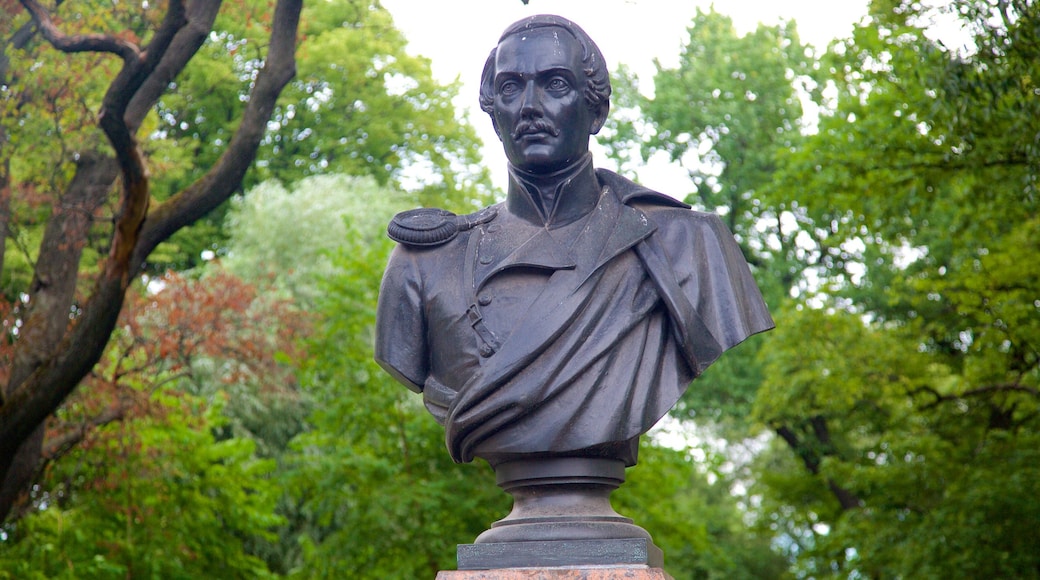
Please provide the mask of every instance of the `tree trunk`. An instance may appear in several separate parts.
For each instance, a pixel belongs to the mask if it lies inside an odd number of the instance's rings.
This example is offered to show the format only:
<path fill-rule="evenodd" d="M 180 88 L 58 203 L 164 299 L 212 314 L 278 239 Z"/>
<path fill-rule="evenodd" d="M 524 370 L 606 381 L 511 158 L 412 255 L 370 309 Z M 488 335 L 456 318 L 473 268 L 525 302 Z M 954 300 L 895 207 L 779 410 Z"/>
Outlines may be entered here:
<path fill-rule="evenodd" d="M 115 326 L 127 289 L 153 249 L 176 231 L 196 221 L 232 195 L 252 163 L 279 93 L 295 74 L 295 45 L 302 0 L 279 0 L 271 26 L 271 36 L 265 65 L 257 78 L 241 122 L 222 158 L 200 180 L 150 211 L 147 170 L 134 136 L 143 118 L 208 37 L 220 5 L 220 1 L 169 2 L 166 17 L 144 50 L 119 37 L 63 35 L 35 0 L 21 0 L 40 32 L 51 45 L 67 53 L 98 51 L 117 54 L 125 64 L 110 86 L 98 118 L 115 154 L 115 158 L 99 152 L 85 153 L 60 206 L 47 226 L 30 295 L 30 312 L 18 341 L 15 361 L 0 412 L 0 521 L 9 514 L 14 500 L 24 493 L 40 460 L 43 424 L 99 360 Z M 69 321 L 79 273 L 78 264 L 93 211 L 88 200 L 105 199 L 119 175 L 123 184 L 109 253 L 91 293 L 70 326 Z"/>
<path fill-rule="evenodd" d="M 55 206 L 46 227 L 30 291 L 31 298 L 14 349 L 13 363 L 6 391 L 8 396 L 46 361 L 59 345 L 68 325 L 74 299 L 80 261 L 95 213 L 105 202 L 112 183 L 118 173 L 118 167 L 112 158 L 83 155 L 77 165 L 76 173 L 65 194 Z M 4 519 L 14 502 L 32 479 L 41 455 L 44 432 L 42 422 L 12 456 L 0 454 L 0 471 L 4 476 L 0 489 L 0 522 Z"/>

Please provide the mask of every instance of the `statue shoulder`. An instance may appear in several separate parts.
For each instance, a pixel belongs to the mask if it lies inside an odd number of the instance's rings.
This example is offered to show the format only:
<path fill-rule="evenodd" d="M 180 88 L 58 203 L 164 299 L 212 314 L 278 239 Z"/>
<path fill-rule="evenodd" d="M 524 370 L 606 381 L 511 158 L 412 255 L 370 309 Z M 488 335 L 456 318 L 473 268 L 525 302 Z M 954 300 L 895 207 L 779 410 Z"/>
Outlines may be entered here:
<path fill-rule="evenodd" d="M 491 221 L 497 216 L 498 206 L 491 206 L 474 213 L 460 216 L 446 210 L 435 208 L 419 208 L 397 213 L 387 226 L 387 235 L 398 243 L 418 248 L 439 246 L 452 240 L 461 232 Z"/>
<path fill-rule="evenodd" d="M 608 187 L 612 190 L 622 203 L 632 206 L 647 207 L 658 206 L 672 208 L 690 209 L 689 205 L 673 197 L 645 187 L 612 171 L 604 169 L 596 169 L 596 175 L 601 185 Z"/>
<path fill-rule="evenodd" d="M 732 239 L 732 234 L 719 216 L 715 213 L 652 203 L 640 203 L 633 205 L 639 209 L 657 226 L 659 233 L 665 237 L 680 240 L 684 243 L 694 240 L 721 239 Z"/>

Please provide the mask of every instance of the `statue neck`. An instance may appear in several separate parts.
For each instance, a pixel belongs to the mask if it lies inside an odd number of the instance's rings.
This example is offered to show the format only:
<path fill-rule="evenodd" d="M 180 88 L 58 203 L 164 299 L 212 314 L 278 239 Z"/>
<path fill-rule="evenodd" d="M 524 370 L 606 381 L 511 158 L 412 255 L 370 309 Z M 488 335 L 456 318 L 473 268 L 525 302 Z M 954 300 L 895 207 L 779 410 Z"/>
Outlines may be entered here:
<path fill-rule="evenodd" d="M 586 215 L 596 207 L 600 194 L 600 187 L 593 167 L 591 154 L 587 154 L 579 160 L 561 170 L 548 174 L 535 174 L 509 166 L 509 180 L 507 196 L 507 206 L 510 212 L 530 222 L 552 228 L 568 224 Z"/>

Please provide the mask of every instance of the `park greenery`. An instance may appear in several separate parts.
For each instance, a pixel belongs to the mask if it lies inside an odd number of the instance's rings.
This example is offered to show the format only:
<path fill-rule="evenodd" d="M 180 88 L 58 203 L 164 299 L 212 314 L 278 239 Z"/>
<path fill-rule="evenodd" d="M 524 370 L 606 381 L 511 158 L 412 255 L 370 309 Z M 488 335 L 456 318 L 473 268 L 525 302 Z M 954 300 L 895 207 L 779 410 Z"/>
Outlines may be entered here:
<path fill-rule="evenodd" d="M 133 184 L 96 118 L 122 62 L 109 53 L 60 51 L 24 8 L 37 2 L 0 2 L 0 318 L 0 423 L 19 417 L 19 385 L 48 386 L 37 377 L 55 349 L 89 364 L 44 423 L 22 486 L 0 481 L 0 578 L 427 578 L 454 566 L 455 544 L 469 542 L 509 508 L 487 465 L 453 465 L 443 446 L 443 433 L 413 394 L 391 381 L 371 359 L 378 282 L 392 244 L 382 233 L 390 215 L 423 204 L 467 213 L 496 199 L 471 123 L 452 103 L 459 86 L 439 83 L 377 2 L 350 0 L 307 3 L 300 16 L 292 79 L 275 92 L 242 174 L 222 175 L 228 194 L 139 254 L 96 360 L 69 338 L 92 317 L 92 300 L 106 279 Z M 731 351 L 694 383 L 661 432 L 643 439 L 639 466 L 615 495 L 615 507 L 654 534 L 670 574 L 679 578 L 1040 578 L 1040 278 L 1040 7 L 1032 0 L 955 0 L 941 4 L 872 0 L 868 17 L 850 35 L 822 48 L 802 44 L 794 21 L 739 34 L 725 14 L 710 9 L 695 16 L 676 66 L 638 80 L 622 65 L 615 73 L 612 117 L 599 139 L 611 162 L 630 175 L 650 157 L 664 155 L 689 174 L 688 204 L 720 215 L 738 238 L 778 325 Z M 134 100 L 124 113 L 148 174 L 149 221 L 209 180 L 256 114 L 249 109 L 276 45 L 271 35 L 287 2 L 240 0 L 223 3 L 192 57 L 139 114 Z M 57 30 L 147 46 L 163 36 L 167 4 L 67 0 L 46 5 Z M 31 317 L 57 308 L 60 328 L 39 332 Z M 956 42 L 934 34 L 936 20 L 960 31 Z M 61 302 L 50 277 L 69 271 Z"/>

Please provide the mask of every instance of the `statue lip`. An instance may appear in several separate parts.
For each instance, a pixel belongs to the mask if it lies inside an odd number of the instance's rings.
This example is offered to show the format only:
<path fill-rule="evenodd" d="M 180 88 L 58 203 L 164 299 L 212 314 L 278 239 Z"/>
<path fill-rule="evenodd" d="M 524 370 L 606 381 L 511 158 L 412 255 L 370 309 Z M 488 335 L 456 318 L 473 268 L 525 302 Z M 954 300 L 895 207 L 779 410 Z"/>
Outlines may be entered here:
<path fill-rule="evenodd" d="M 553 136 L 551 132 L 539 130 L 532 131 L 521 132 L 518 136 L 518 140 L 529 141 L 541 141 Z"/>

